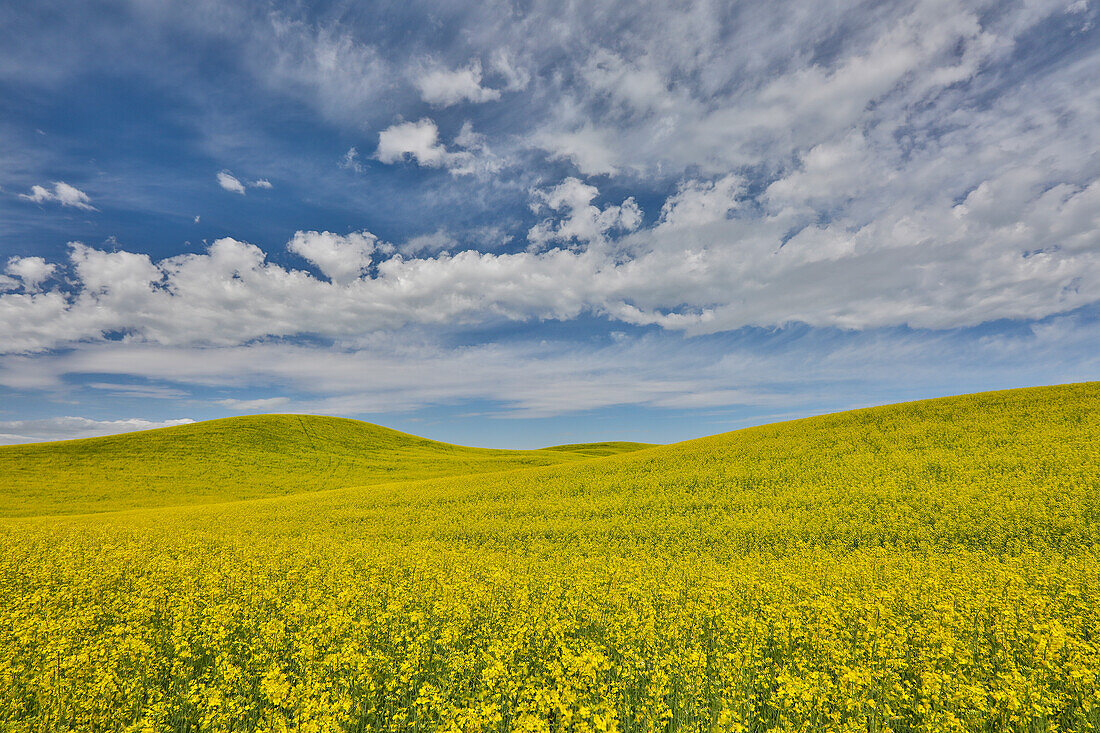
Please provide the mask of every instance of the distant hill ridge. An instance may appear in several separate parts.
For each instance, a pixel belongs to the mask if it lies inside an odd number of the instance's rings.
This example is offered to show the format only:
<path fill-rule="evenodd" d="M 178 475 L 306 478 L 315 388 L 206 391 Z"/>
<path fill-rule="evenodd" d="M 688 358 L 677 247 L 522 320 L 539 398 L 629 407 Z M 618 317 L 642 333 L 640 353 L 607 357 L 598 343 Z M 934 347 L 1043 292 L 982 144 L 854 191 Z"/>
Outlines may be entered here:
<path fill-rule="evenodd" d="M 696 533 L 703 544 L 727 543 L 742 535 L 763 546 L 827 536 L 851 545 L 936 542 L 988 545 L 990 538 L 1025 546 L 1036 537 L 1055 545 L 1100 541 L 1100 440 L 1100 382 L 988 392 L 867 408 L 759 426 L 665 446 L 619 443 L 566 445 L 531 451 L 505 451 L 449 445 L 352 420 L 291 415 L 242 417 L 93 439 L 0 448 L 0 517 L 72 514 L 274 498 L 299 521 L 321 516 L 370 515 L 372 527 L 394 526 L 474 538 L 483 523 L 494 538 L 503 531 L 547 538 L 565 526 L 586 527 L 570 541 L 617 532 L 624 538 L 641 536 L 640 517 L 660 517 L 661 538 Z M 432 503 L 445 496 L 449 508 L 440 514 Z M 260 506 L 239 505 L 242 518 Z M 308 494 L 323 489 L 349 489 L 320 495 Z M 195 520 L 207 513 L 195 505 Z"/>
<path fill-rule="evenodd" d="M 435 441 L 365 422 L 336 417 L 274 414 L 233 417 L 95 438 L 0 447 L 0 516 L 85 513 L 121 509 L 241 500 L 402 480 L 461 475 L 554 464 L 629 451 L 650 446 L 638 443 L 583 444 L 525 451 L 473 448 Z"/>

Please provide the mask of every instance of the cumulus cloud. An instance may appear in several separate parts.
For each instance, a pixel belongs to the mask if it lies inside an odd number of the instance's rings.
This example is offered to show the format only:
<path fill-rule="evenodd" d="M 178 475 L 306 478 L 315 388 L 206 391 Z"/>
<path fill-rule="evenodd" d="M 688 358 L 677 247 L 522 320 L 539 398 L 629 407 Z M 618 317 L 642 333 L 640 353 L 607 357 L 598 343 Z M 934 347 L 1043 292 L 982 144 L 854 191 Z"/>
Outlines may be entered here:
<path fill-rule="evenodd" d="M 49 278 L 56 269 L 56 265 L 52 263 L 47 263 L 44 258 L 35 256 L 29 257 L 13 257 L 8 260 L 4 272 L 8 275 L 18 278 L 25 290 L 32 292 L 38 290 L 41 283 Z"/>
<path fill-rule="evenodd" d="M 546 218 L 528 231 L 528 240 L 535 249 L 554 242 L 588 244 L 603 241 L 605 234 L 614 229 L 628 232 L 637 229 L 642 220 L 642 212 L 632 197 L 617 205 L 609 205 L 601 209 L 591 203 L 599 194 L 597 187 L 586 184 L 576 178 L 571 177 L 547 191 L 535 191 L 532 209 L 536 214 L 545 208 L 560 215 L 557 220 Z"/>
<path fill-rule="evenodd" d="M 246 191 L 245 185 L 238 179 L 228 171 L 223 170 L 216 173 L 216 179 L 218 183 L 224 190 L 241 195 L 245 195 Z"/>
<path fill-rule="evenodd" d="M 66 416 L 49 418 L 8 421 L 0 421 L 0 444 L 16 444 L 85 438 L 187 424 L 194 421 L 188 418 L 154 421 L 138 418 L 132 418 L 112 420 L 98 420 L 82 417 Z"/>
<path fill-rule="evenodd" d="M 489 1 L 457 11 L 432 7 L 446 34 L 404 32 L 398 45 L 386 29 L 339 13 L 314 22 L 279 1 L 262 9 L 213 3 L 196 14 L 153 3 L 134 11 L 149 19 L 192 17 L 196 37 L 220 41 L 258 81 L 255 92 L 295 100 L 351 141 L 365 129 L 382 131 L 373 150 L 348 149 L 339 165 L 355 171 L 403 162 L 464 178 L 438 176 L 382 223 L 395 248 L 368 232 L 291 231 L 286 252 L 265 251 L 240 239 L 220 238 L 201 251 L 167 258 L 73 243 L 66 258 L 19 258 L 0 264 L 0 381 L 13 389 L 57 389 L 70 375 L 117 374 L 195 385 L 258 388 L 220 406 L 244 411 L 297 392 L 285 406 L 322 412 L 395 409 L 466 399 L 499 399 L 519 414 L 536 415 L 617 404 L 697 408 L 722 404 L 798 405 L 796 398 L 771 401 L 786 383 L 819 379 L 835 386 L 871 365 L 929 385 L 946 362 L 953 371 L 930 395 L 981 373 L 973 388 L 1096 376 L 1096 328 L 1072 315 L 1100 301 L 1100 169 L 1091 151 L 1100 149 L 1100 90 L 1095 81 L 1098 52 L 1085 33 L 1098 16 L 1094 2 L 938 0 L 876 3 L 870 15 L 851 5 L 798 2 L 525 4 Z M 586 338 L 596 319 L 626 333 L 612 346 L 473 343 L 458 350 L 408 341 L 477 342 L 503 321 L 570 320 L 583 314 Z M 750 325 L 782 335 L 828 333 L 841 344 L 790 351 L 776 358 L 728 343 Z M 92 202 L 57 183 L 24 192 L 26 201 L 86 208 Z M 239 194 L 268 180 L 225 171 Z M 1005 318 L 1027 338 L 986 338 Z M 46 65 L 0 63 L 5 68 L 53 77 Z M 507 95 L 510 104 L 454 109 Z M 457 66 L 421 65 L 431 52 Z M 522 231 L 531 247 L 501 245 Z M 518 212 L 528 191 L 535 216 Z M 1051 345 L 1072 343 L 1073 360 Z"/>
<path fill-rule="evenodd" d="M 466 121 L 453 141 L 458 149 L 450 150 L 440 142 L 438 128 L 432 119 L 425 118 L 415 122 L 404 122 L 393 125 L 380 132 L 375 158 L 383 163 L 392 164 L 408 159 L 415 161 L 419 166 L 436 168 L 444 167 L 454 176 L 488 174 L 499 170 L 504 163 L 489 150 L 484 137 L 474 132 L 471 123 Z M 345 159 L 351 164 L 355 161 L 353 156 Z"/>
<path fill-rule="evenodd" d="M 445 222 L 423 222 L 396 252 L 384 250 L 372 235 L 302 232 L 287 245 L 322 275 L 297 269 L 245 242 L 221 238 L 204 252 L 155 261 L 146 255 L 73 246 L 68 262 L 51 263 L 72 285 L 50 289 L 7 272 L 0 284 L 0 343 L 10 350 L 31 350 L 106 337 L 156 343 L 234 343 L 303 333 L 345 338 L 415 324 L 458 328 L 508 319 L 574 318 L 579 313 L 696 334 L 796 322 L 853 329 L 900 325 L 941 330 L 1003 318 L 1038 319 L 1095 302 L 1100 291 L 1100 169 L 1082 150 L 1100 150 L 1100 91 L 1094 82 L 1096 54 L 1086 47 L 1036 71 L 1033 33 L 1050 32 L 1049 18 L 1065 20 L 1066 2 L 1013 5 L 941 0 L 884 5 L 856 28 L 849 7 L 751 3 L 728 17 L 701 3 L 673 12 L 645 5 L 628 10 L 601 3 L 543 11 L 528 22 L 555 16 L 541 36 L 519 21 L 491 25 L 492 44 L 447 57 L 484 59 L 485 67 L 466 67 L 480 87 L 527 89 L 524 111 L 483 128 L 512 136 L 507 149 L 465 123 L 453 138 L 428 117 L 382 129 L 373 158 L 474 175 L 502 169 L 489 144 L 540 165 L 547 157 L 571 161 L 582 175 L 561 179 L 559 164 L 516 176 L 515 191 L 532 188 L 537 220 L 525 223 L 530 251 L 498 254 L 466 237 L 464 252 L 447 239 Z M 352 34 L 285 21 L 290 51 L 282 79 L 314 80 L 349 59 L 357 76 L 341 76 L 340 89 L 362 102 L 377 54 Z M 655 220 L 647 225 L 637 201 L 653 201 Z M 570 54 L 561 54 L 562 38 L 576 39 Z M 343 165 L 360 166 L 353 147 Z"/>
<path fill-rule="evenodd" d="M 725 220 L 729 214 L 739 207 L 739 199 L 745 196 L 746 180 L 735 173 L 714 181 L 706 181 L 694 180 L 682 182 L 678 191 L 664 202 L 661 212 L 661 221 L 665 229 L 698 227 Z"/>
<path fill-rule="evenodd" d="M 643 113 L 671 108 L 676 102 L 668 91 L 668 84 L 658 69 L 654 67 L 645 55 L 630 62 L 605 49 L 598 49 L 589 58 L 582 70 L 583 77 L 594 93 L 605 95 L 612 101 L 632 113 Z"/>
<path fill-rule="evenodd" d="M 1027 61 L 1012 56 L 1034 41 L 1044 23 L 1067 10 L 1067 2 L 997 4 L 981 0 L 936 0 L 927 2 L 879 4 L 873 17 L 853 18 L 859 11 L 845 4 L 823 9 L 818 4 L 791 2 L 749 4 L 732 10 L 702 2 L 664 10 L 644 3 L 623 14 L 600 2 L 555 17 L 556 28 L 568 28 L 570 54 L 536 80 L 543 101 L 536 128 L 525 135 L 527 144 L 574 163 L 583 175 L 696 176 L 711 178 L 750 168 L 767 176 L 816 145 L 835 143 L 854 130 L 903 127 L 908 113 L 935 107 L 941 125 L 961 124 L 952 115 L 1010 90 L 1014 79 L 1028 75 Z M 529 42 L 523 46 L 528 55 L 543 49 Z M 907 132 L 920 138 L 926 130 L 909 126 Z M 1071 6 L 1092 18 L 1093 8 Z M 602 22 L 616 27 L 615 33 L 600 29 Z M 547 46 L 562 37 L 547 33 Z M 945 128 L 928 128 L 933 137 Z"/>
<path fill-rule="evenodd" d="M 432 120 L 426 118 L 415 122 L 404 122 L 393 125 L 379 132 L 379 142 L 374 156 L 381 162 L 390 164 L 399 162 L 410 156 L 419 165 L 429 167 L 441 167 L 448 156 L 446 149 L 439 141 L 439 134 L 437 126 Z"/>
<path fill-rule="evenodd" d="M 376 252 L 387 254 L 393 252 L 393 246 L 379 241 L 377 237 L 369 232 L 354 232 L 347 235 L 340 235 L 329 232 L 298 231 L 287 245 L 287 249 L 299 255 L 314 265 L 335 284 L 346 284 L 359 278 L 368 271 L 372 262 L 372 255 Z"/>
<path fill-rule="evenodd" d="M 753 204 L 740 177 L 686 181 L 666 201 L 656 224 L 642 228 L 642 212 L 633 199 L 598 206 L 599 189 L 574 177 L 532 193 L 533 210 L 550 214 L 528 231 L 529 252 L 498 254 L 468 250 L 451 255 L 440 238 L 407 243 L 400 254 L 370 233 L 297 232 L 286 247 L 316 267 L 326 279 L 271 263 L 260 248 L 227 237 L 213 242 L 205 253 L 180 255 L 155 262 L 147 255 L 124 251 L 107 252 L 74 242 L 66 268 L 72 288 L 40 290 L 43 274 L 62 263 L 33 262 L 14 266 L 22 285 L 0 295 L 0 344 L 7 351 L 33 351 L 110 335 L 165 344 L 235 344 L 261 338 L 313 334 L 344 338 L 417 324 L 457 328 L 507 319 L 572 319 L 585 311 L 627 323 L 700 333 L 800 322 L 814 326 L 859 329 L 898 325 L 941 330 L 1004 318 L 1041 318 L 1096 302 L 1100 287 L 1100 179 L 1054 185 L 1016 147 L 1015 164 L 982 181 L 960 200 L 948 187 L 930 196 L 924 189 L 940 172 L 935 155 L 911 161 L 913 175 L 887 179 L 883 200 L 865 201 L 866 211 L 836 211 L 831 219 L 820 220 L 810 194 L 844 200 L 844 187 L 864 184 L 835 178 L 828 166 L 846 164 L 846 155 L 813 156 Z M 1034 134 L 1032 155 L 1049 157 L 1059 133 L 1051 130 Z"/>
<path fill-rule="evenodd" d="M 55 181 L 51 190 L 39 185 L 32 186 L 30 194 L 19 194 L 19 198 L 37 203 L 54 202 L 66 207 L 71 207 L 89 211 L 98 210 L 91 203 L 87 194 L 73 186 L 62 181 Z"/>
<path fill-rule="evenodd" d="M 414 81 L 424 102 L 434 106 L 443 107 L 451 106 L 464 101 L 479 103 L 500 99 L 501 94 L 499 90 L 483 87 L 481 83 L 482 77 L 481 63 L 475 59 L 465 67 L 452 70 L 441 68 L 434 68 L 421 72 Z"/>
<path fill-rule="evenodd" d="M 251 188 L 252 187 L 264 189 L 272 189 L 273 185 L 266 179 L 257 179 L 250 184 Z"/>

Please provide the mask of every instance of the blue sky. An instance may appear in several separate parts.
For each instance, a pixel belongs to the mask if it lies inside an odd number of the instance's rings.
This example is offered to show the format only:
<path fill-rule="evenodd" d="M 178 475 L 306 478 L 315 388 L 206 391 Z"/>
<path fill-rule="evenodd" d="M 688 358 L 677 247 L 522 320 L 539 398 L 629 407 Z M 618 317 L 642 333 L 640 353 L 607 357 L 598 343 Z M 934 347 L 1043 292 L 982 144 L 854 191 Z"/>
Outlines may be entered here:
<path fill-rule="evenodd" d="M 255 412 L 310 412 L 354 417 L 453 442 L 515 448 L 607 438 L 666 442 L 826 411 L 957 393 L 1097 379 L 1100 365 L 1100 33 L 1092 0 L 855 2 L 510 3 L 134 2 L 6 4 L 0 10 L 0 442 L 69 438 Z"/>

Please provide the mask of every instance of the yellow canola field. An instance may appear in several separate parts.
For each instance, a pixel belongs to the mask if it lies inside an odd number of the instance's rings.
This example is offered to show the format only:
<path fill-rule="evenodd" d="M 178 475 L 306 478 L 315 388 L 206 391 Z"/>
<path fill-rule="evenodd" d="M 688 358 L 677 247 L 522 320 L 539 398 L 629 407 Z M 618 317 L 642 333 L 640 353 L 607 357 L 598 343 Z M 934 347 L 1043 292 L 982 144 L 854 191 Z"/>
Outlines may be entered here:
<path fill-rule="evenodd" d="M 558 465 L 209 505 L 2 520 L 0 528 L 0 730 L 267 731 L 1095 731 L 1100 723 L 1100 383 L 984 394 L 864 410 L 756 428 L 696 441 Z"/>

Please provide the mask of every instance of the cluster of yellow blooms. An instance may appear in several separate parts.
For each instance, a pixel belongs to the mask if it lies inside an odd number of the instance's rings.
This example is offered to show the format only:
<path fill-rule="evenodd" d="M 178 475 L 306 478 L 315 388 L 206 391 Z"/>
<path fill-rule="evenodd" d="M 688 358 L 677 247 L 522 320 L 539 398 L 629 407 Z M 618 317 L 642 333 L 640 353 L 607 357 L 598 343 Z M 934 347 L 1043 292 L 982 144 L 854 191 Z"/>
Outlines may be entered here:
<path fill-rule="evenodd" d="M 862 731 L 1098 731 L 1100 719 L 1100 384 L 875 409 L 768 427 L 678 445 L 563 465 L 204 506 L 3 520 L 0 530 L 0 727 L 6 731 Z"/>

